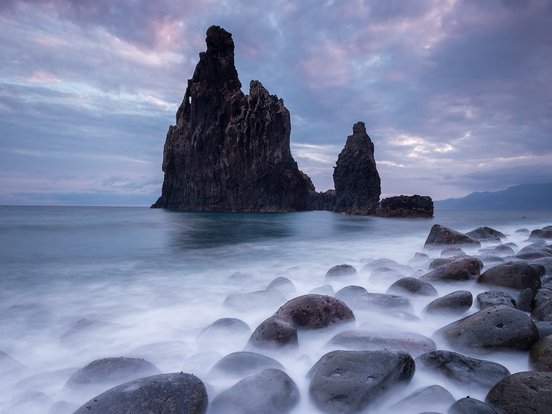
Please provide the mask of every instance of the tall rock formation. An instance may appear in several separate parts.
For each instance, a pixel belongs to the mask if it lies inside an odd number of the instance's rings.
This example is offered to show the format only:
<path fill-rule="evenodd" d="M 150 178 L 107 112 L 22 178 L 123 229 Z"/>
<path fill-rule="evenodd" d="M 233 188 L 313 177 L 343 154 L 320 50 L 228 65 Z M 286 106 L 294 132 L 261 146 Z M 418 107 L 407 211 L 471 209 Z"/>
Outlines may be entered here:
<path fill-rule="evenodd" d="M 169 127 L 164 148 L 163 161 L 164 180 L 162 194 L 153 207 L 202 211 L 287 211 L 308 209 L 314 193 L 314 187 L 309 177 L 300 171 L 290 152 L 290 116 L 281 99 L 269 94 L 259 81 L 251 81 L 249 95 L 243 94 L 234 62 L 234 45 L 231 34 L 216 25 L 207 29 L 207 51 L 200 53 L 200 59 L 188 84 L 183 101 L 176 115 L 176 125 Z"/>
<path fill-rule="evenodd" d="M 374 157 L 374 145 L 367 133 L 363 122 L 357 122 L 353 127 L 353 135 L 348 136 L 345 146 L 339 155 L 333 175 L 335 190 L 335 210 L 345 212 L 360 214 L 372 214 L 378 205 L 381 192 L 381 184 Z"/>

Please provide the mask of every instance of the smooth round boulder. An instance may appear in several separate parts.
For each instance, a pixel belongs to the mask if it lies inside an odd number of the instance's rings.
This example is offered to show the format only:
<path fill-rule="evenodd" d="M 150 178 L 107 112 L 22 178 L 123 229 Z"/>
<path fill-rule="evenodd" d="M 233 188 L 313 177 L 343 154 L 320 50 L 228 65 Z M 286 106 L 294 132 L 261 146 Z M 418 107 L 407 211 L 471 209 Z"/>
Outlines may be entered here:
<path fill-rule="evenodd" d="M 401 400 L 390 407 L 390 412 L 418 412 L 418 410 L 429 410 L 444 411 L 454 403 L 455 399 L 451 393 L 443 387 L 439 385 L 430 385 L 417 390 L 415 392 Z"/>
<path fill-rule="evenodd" d="M 519 294 L 516 303 L 516 307 L 520 310 L 526 312 L 531 312 L 533 308 L 532 304 L 535 295 L 535 291 L 530 288 L 524 288 Z"/>
<path fill-rule="evenodd" d="M 552 239 L 552 229 L 534 229 L 530 234 L 529 239 Z"/>
<path fill-rule="evenodd" d="M 538 339 L 538 331 L 531 317 L 525 313 L 513 308 L 505 306 L 494 306 L 475 313 L 448 325 L 438 330 L 435 335 L 442 338 L 453 348 L 475 353 L 485 353 L 493 351 L 521 351 L 528 350 Z"/>
<path fill-rule="evenodd" d="M 326 278 L 330 278 L 349 277 L 357 275 L 357 271 L 353 266 L 346 264 L 340 264 L 342 265 L 338 265 L 334 266 L 328 270 L 325 276 Z"/>
<path fill-rule="evenodd" d="M 213 414 L 284 414 L 290 412 L 297 404 L 300 398 L 298 389 L 295 383 L 287 374 L 280 370 L 276 369 L 267 369 L 255 374 L 251 375 L 243 379 L 233 386 L 217 395 L 212 402 L 209 412 Z"/>
<path fill-rule="evenodd" d="M 552 300 L 552 290 L 547 288 L 542 288 L 537 291 L 533 300 L 533 307 L 536 308 L 546 302 L 550 300 Z"/>
<path fill-rule="evenodd" d="M 429 283 L 412 277 L 406 277 L 398 280 L 394 283 L 387 289 L 386 294 L 398 294 L 396 295 L 406 294 L 422 296 L 437 296 L 438 294 L 437 290 Z"/>
<path fill-rule="evenodd" d="M 275 290 L 285 295 L 291 294 L 296 292 L 296 288 L 293 282 L 288 278 L 283 276 L 279 276 L 273 280 L 267 285 L 266 290 Z"/>
<path fill-rule="evenodd" d="M 171 374 L 163 374 L 142 378 L 119 385 L 95 397 L 80 407 L 74 414 L 119 414 L 123 413 L 142 414 L 160 413 L 167 414 L 202 414 L 206 412 L 208 404 L 207 392 L 202 381 L 194 375 L 181 373 L 173 373 Z"/>
<path fill-rule="evenodd" d="M 386 267 L 378 267 L 371 272 L 369 278 L 369 282 L 375 282 L 379 283 L 395 281 L 405 277 L 405 275 L 397 270 Z"/>
<path fill-rule="evenodd" d="M 333 297 L 323 295 L 307 294 L 292 299 L 279 308 L 275 315 L 278 318 L 289 321 L 298 329 L 318 329 L 323 328 L 341 323 L 354 321 L 354 315 L 350 308 L 342 301 Z"/>
<path fill-rule="evenodd" d="M 470 309 L 473 303 L 473 296 L 471 292 L 466 290 L 458 290 L 446 295 L 438 298 L 429 303 L 423 310 L 425 313 L 435 315 L 461 315 Z"/>
<path fill-rule="evenodd" d="M 469 280 L 479 275 L 482 268 L 483 268 L 483 264 L 479 258 L 468 256 L 467 257 L 453 258 L 453 260 L 445 259 L 438 261 L 434 260 L 430 265 L 431 271 L 420 277 L 421 280 L 428 281 L 440 281 L 444 282 L 451 281 L 462 281 Z"/>
<path fill-rule="evenodd" d="M 530 351 L 529 356 L 529 361 L 532 368 L 536 371 L 552 371 L 552 335 L 550 336 L 543 337 L 533 345 Z"/>
<path fill-rule="evenodd" d="M 468 396 L 457 401 L 448 408 L 447 414 L 499 414 L 496 410 L 487 404 L 479 400 L 472 398 Z"/>
<path fill-rule="evenodd" d="M 197 339 L 200 345 L 204 346 L 206 345 L 210 345 L 214 342 L 216 342 L 228 344 L 228 341 L 244 344 L 251 332 L 251 328 L 242 320 L 235 318 L 221 318 L 214 321 L 200 332 Z M 241 339 L 245 339 L 243 343 Z"/>
<path fill-rule="evenodd" d="M 368 262 L 361 268 L 361 272 L 368 273 L 374 270 L 374 269 L 383 267 L 398 270 L 403 266 L 396 261 L 392 259 L 384 258 L 379 258 L 381 259 L 376 259 Z"/>
<path fill-rule="evenodd" d="M 309 386 L 309 393 L 312 400 L 319 409 L 327 413 L 353 413 L 360 412 L 386 394 L 395 387 L 408 384 L 414 375 L 415 367 L 414 361 L 410 355 L 406 353 L 380 350 L 376 351 L 349 351 L 337 350 L 324 355 L 313 367 L 308 373 L 308 377 L 312 379 Z"/>
<path fill-rule="evenodd" d="M 480 242 L 464 234 L 452 229 L 442 226 L 438 224 L 433 225 L 427 238 L 424 245 L 426 247 L 436 246 L 443 245 L 462 245 L 480 247 Z"/>
<path fill-rule="evenodd" d="M 284 367 L 276 360 L 267 356 L 253 352 L 243 351 L 235 352 L 227 355 L 217 362 L 210 371 L 210 375 L 220 375 L 240 377 L 244 377 L 269 368 L 284 370 Z"/>
<path fill-rule="evenodd" d="M 515 257 L 524 260 L 530 260 L 546 258 L 552 257 L 552 248 L 546 245 L 541 242 L 536 242 L 538 243 L 533 243 L 526 246 L 519 250 Z"/>
<path fill-rule="evenodd" d="M 469 357 L 455 352 L 442 350 L 436 350 L 424 354 L 417 357 L 415 361 L 417 369 L 428 372 L 468 388 L 479 389 L 489 389 L 501 379 L 510 374 L 507 368 L 495 362 L 479 359 Z"/>
<path fill-rule="evenodd" d="M 484 227 L 479 227 L 471 231 L 466 233 L 466 235 L 474 239 L 482 241 L 493 241 L 500 242 L 500 240 L 507 237 L 499 231 L 489 227 L 483 226 Z"/>
<path fill-rule="evenodd" d="M 96 360 L 91 362 L 73 374 L 68 380 L 65 385 L 67 388 L 74 389 L 98 385 L 104 385 L 113 386 L 135 379 L 162 373 L 159 369 L 149 362 L 143 359 L 135 358 L 116 357 L 112 358 L 105 358 Z"/>
<path fill-rule="evenodd" d="M 412 311 L 413 309 L 409 299 L 400 296 L 369 292 L 366 289 L 359 286 L 347 286 L 335 293 L 335 297 L 342 300 L 354 309 L 376 311 L 382 311 L 389 312 L 390 310 L 397 311 Z"/>
<path fill-rule="evenodd" d="M 552 321 L 552 300 L 548 300 L 537 307 L 532 311 L 531 315 L 535 321 Z"/>
<path fill-rule="evenodd" d="M 466 254 L 464 250 L 459 247 L 451 246 L 452 247 L 447 247 L 441 250 L 440 257 L 443 258 L 449 258 L 454 257 L 465 256 Z"/>
<path fill-rule="evenodd" d="M 516 302 L 512 296 L 505 292 L 499 291 L 487 291 L 481 293 L 477 295 L 476 300 L 477 305 L 480 310 L 483 310 L 495 306 L 504 305 L 502 306 L 516 307 Z"/>
<path fill-rule="evenodd" d="M 291 321 L 273 315 L 261 323 L 252 334 L 249 340 L 248 345 L 253 347 L 260 348 L 275 349 L 285 347 L 294 347 L 298 346 L 297 330 Z"/>
<path fill-rule="evenodd" d="M 486 271 L 477 279 L 478 283 L 505 287 L 508 288 L 521 290 L 527 288 L 531 288 L 535 293 L 541 286 L 541 282 L 539 272 L 534 267 L 527 263 L 521 262 L 507 262 L 493 267 Z"/>
<path fill-rule="evenodd" d="M 339 333 L 328 342 L 327 346 L 340 349 L 351 350 L 379 350 L 400 351 L 410 353 L 413 357 L 436 349 L 435 343 L 430 339 L 422 335 L 410 332 L 392 331 L 377 332 L 365 330 L 354 330 Z"/>
<path fill-rule="evenodd" d="M 552 372 L 520 372 L 509 376 L 503 379 L 492 388 L 487 395 L 485 401 L 502 414 L 532 414 L 549 413 L 552 406 Z"/>

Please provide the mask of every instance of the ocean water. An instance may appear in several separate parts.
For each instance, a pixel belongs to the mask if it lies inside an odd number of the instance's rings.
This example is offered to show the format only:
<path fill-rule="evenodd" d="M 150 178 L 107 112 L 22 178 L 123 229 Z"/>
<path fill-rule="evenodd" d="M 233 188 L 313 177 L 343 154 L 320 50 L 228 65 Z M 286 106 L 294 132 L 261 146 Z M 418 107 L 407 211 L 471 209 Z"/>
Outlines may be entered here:
<path fill-rule="evenodd" d="M 501 212 L 437 211 L 434 219 L 393 219 L 351 216 L 325 212 L 237 214 L 223 213 L 189 213 L 139 208 L 78 207 L 5 207 L 0 207 L 0 349 L 21 364 L 0 360 L 0 413 L 61 414 L 73 411 L 103 389 L 73 390 L 65 384 L 75 370 L 98 358 L 123 356 L 145 358 L 165 373 L 182 371 L 197 374 L 207 385 L 210 399 L 238 380 L 215 376 L 209 370 L 221 357 L 245 347 L 249 334 L 200 335 L 203 329 L 218 318 L 235 317 L 247 323 L 252 330 L 288 299 L 329 284 L 335 292 L 348 284 L 360 285 L 373 292 L 384 292 L 392 282 L 370 283 L 367 274 L 360 273 L 354 280 L 326 282 L 324 275 L 331 266 L 346 263 L 358 269 L 373 259 L 388 258 L 410 266 L 407 275 L 419 275 L 427 270 L 427 262 L 408 262 L 418 252 L 423 252 L 423 244 L 432 225 L 438 223 L 464 232 L 485 225 L 501 231 L 520 248 L 528 244 L 527 234 L 514 232 L 521 228 L 533 229 L 552 224 L 552 211 Z M 336 331 L 329 330 L 316 333 L 300 333 L 298 350 L 270 355 L 278 359 L 300 388 L 301 400 L 294 413 L 318 413 L 309 399 L 306 372 L 328 349 L 324 346 Z M 455 318 L 408 320 L 373 314 L 356 314 L 356 325 L 360 327 L 410 331 L 428 336 Z M 464 389 L 441 379 L 416 374 L 409 387 L 392 393 L 380 403 L 382 409 L 424 385 L 439 384 L 445 386 L 457 399 L 469 395 L 483 399 L 486 392 Z M 229 295 L 263 290 L 275 277 L 285 275 L 294 283 L 296 290 L 260 300 L 225 300 Z M 528 369 L 526 356 L 500 354 L 487 357 L 507 366 L 512 373 Z M 440 296 L 462 287 L 477 293 L 483 289 L 465 284 L 437 286 Z M 415 313 L 419 316 L 423 306 L 434 298 L 413 299 Z M 432 257 L 439 257 L 440 251 L 425 251 Z"/>

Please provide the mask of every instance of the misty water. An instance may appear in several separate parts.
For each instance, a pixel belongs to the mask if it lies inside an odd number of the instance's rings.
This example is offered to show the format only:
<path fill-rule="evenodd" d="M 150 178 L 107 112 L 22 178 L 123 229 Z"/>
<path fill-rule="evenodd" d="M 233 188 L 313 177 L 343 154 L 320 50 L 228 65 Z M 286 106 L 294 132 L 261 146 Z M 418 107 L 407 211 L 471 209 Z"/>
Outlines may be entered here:
<path fill-rule="evenodd" d="M 246 214 L 173 212 L 142 208 L 45 207 L 0 207 L 0 349 L 22 365 L 0 358 L 0 413 L 63 414 L 74 410 L 105 388 L 78 390 L 68 388 L 65 383 L 74 372 L 95 359 L 120 356 L 146 358 L 164 373 L 181 371 L 195 374 L 206 383 L 210 399 L 240 379 L 213 374 L 210 369 L 223 356 L 244 348 L 251 333 L 242 332 L 200 335 L 203 329 L 218 318 L 233 317 L 243 320 L 252 330 L 288 299 L 329 284 L 334 291 L 350 284 L 360 285 L 373 292 L 384 292 L 393 281 L 369 282 L 369 272 L 361 272 L 353 279 L 327 282 L 324 275 L 331 266 L 347 263 L 359 270 L 373 259 L 388 258 L 408 266 L 400 269 L 406 276 L 419 276 L 428 270 L 428 260 L 411 261 L 416 252 L 423 252 L 423 244 L 432 225 L 438 223 L 464 232 L 486 224 L 502 232 L 520 248 L 528 244 L 526 233 L 515 233 L 520 228 L 534 229 L 552 224 L 551 212 L 438 211 L 434 219 L 392 219 L 350 216 L 326 212 Z M 299 348 L 288 352 L 264 353 L 279 360 L 300 388 L 301 400 L 294 413 L 319 412 L 309 400 L 306 373 L 319 358 L 330 350 L 326 345 L 337 330 L 328 329 L 317 332 L 299 332 Z M 436 330 L 458 317 L 426 318 L 420 310 L 433 298 L 411 298 L 418 320 L 381 313 L 355 312 L 356 326 L 365 329 L 415 332 L 431 337 Z M 487 390 L 469 389 L 418 372 L 407 387 L 390 393 L 379 403 L 382 410 L 424 385 L 441 384 L 458 399 L 467 395 L 484 399 Z M 262 290 L 275 278 L 282 275 L 293 281 L 296 291 L 277 292 L 260 300 L 249 299 L 225 300 L 229 295 Z M 526 355 L 492 354 L 484 358 L 503 363 L 512 373 L 529 369 Z M 470 289 L 475 294 L 487 289 L 465 281 L 460 284 L 435 285 L 440 296 L 458 289 Z M 431 257 L 439 257 L 440 251 L 424 251 Z M 448 349 L 444 344 L 437 342 L 437 349 Z M 466 315 L 476 311 L 475 304 Z"/>

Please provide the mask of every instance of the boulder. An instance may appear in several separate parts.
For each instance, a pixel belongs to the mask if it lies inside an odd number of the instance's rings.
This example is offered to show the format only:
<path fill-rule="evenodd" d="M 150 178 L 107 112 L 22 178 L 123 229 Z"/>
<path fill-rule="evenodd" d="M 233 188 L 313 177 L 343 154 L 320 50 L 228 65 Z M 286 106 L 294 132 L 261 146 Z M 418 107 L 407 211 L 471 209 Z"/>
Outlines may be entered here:
<path fill-rule="evenodd" d="M 464 257 L 457 257 L 450 259 L 442 259 L 436 263 L 437 258 L 430 265 L 431 271 L 420 277 L 421 280 L 428 281 L 459 281 L 468 280 L 479 275 L 483 265 L 480 259 L 473 257 L 468 256 Z"/>
<path fill-rule="evenodd" d="M 327 346 L 334 348 L 349 350 L 379 350 L 400 351 L 408 353 L 413 356 L 419 355 L 436 349 L 435 343 L 430 339 L 422 335 L 410 332 L 394 331 L 389 331 L 375 332 L 372 330 L 353 330 L 339 333 L 328 342 Z"/>
<path fill-rule="evenodd" d="M 434 207 L 431 197 L 427 196 L 414 195 L 412 196 L 401 195 L 399 196 L 384 198 L 379 204 L 375 212 L 375 216 L 386 217 L 396 217 L 407 218 L 411 217 L 422 218 L 428 218 L 433 217 Z"/>
<path fill-rule="evenodd" d="M 240 352 L 235 352 L 227 355 L 217 362 L 210 371 L 210 375 L 221 375 L 237 377 L 243 377 L 271 368 L 284 370 L 284 367 L 276 360 L 267 356 L 252 352 L 242 351 Z"/>
<path fill-rule="evenodd" d="M 292 294 L 296 291 L 296 287 L 292 281 L 286 277 L 280 276 L 271 281 L 266 288 L 266 291 L 275 290 L 285 295 Z"/>
<path fill-rule="evenodd" d="M 533 307 L 535 308 L 550 300 L 552 300 L 552 289 L 544 288 L 542 288 L 537 291 L 533 300 Z"/>
<path fill-rule="evenodd" d="M 342 265 L 338 265 L 334 266 L 328 270 L 325 276 L 326 278 L 343 277 L 348 276 L 346 277 L 356 276 L 357 272 L 355 268 L 353 266 L 346 264 L 340 264 Z"/>
<path fill-rule="evenodd" d="M 275 315 L 276 317 L 290 322 L 298 329 L 319 329 L 341 323 L 354 321 L 354 315 L 350 308 L 343 302 L 336 298 L 328 296 L 311 294 L 307 294 L 292 299 L 279 308 Z"/>
<path fill-rule="evenodd" d="M 529 260 L 552 257 L 552 247 L 546 245 L 541 242 L 537 242 L 526 246 L 517 252 L 516 257 L 523 260 Z"/>
<path fill-rule="evenodd" d="M 119 414 L 123 413 L 142 414 L 160 413 L 167 414 L 178 414 L 182 413 L 193 414 L 202 414 L 206 412 L 208 404 L 208 399 L 205 387 L 201 380 L 190 374 L 175 373 L 171 374 L 163 374 L 142 378 L 119 385 L 97 396 L 80 407 L 74 414 Z"/>
<path fill-rule="evenodd" d="M 526 288 L 530 288 L 536 292 L 541 286 L 541 282 L 539 272 L 532 266 L 523 262 L 507 262 L 493 267 L 483 273 L 478 279 L 478 283 L 487 284 L 521 290 Z"/>
<path fill-rule="evenodd" d="M 248 96 L 241 91 L 241 84 L 234 63 L 234 43 L 231 34 L 218 26 L 211 26 L 207 31 L 206 38 L 207 50 L 201 53 L 193 75 L 188 81 L 183 101 L 176 114 L 176 125 L 169 126 L 164 147 L 162 168 L 164 173 L 164 179 L 161 196 L 152 207 L 199 211 L 285 211 L 310 209 L 309 203 L 314 187 L 309 177 L 299 170 L 290 150 L 290 115 L 282 100 L 268 92 L 259 81 L 251 81 Z"/>
<path fill-rule="evenodd" d="M 552 371 L 552 336 L 548 336 L 540 338 L 532 347 L 529 354 L 529 359 L 531 367 L 536 371 Z"/>
<path fill-rule="evenodd" d="M 424 312 L 435 315 L 461 315 L 471 308 L 473 301 L 473 297 L 471 292 L 464 290 L 458 290 L 441 297 L 437 298 L 424 307 Z"/>
<path fill-rule="evenodd" d="M 342 300 L 353 308 L 361 310 L 383 311 L 387 312 L 392 311 L 412 311 L 412 306 L 409 300 L 401 296 L 377 293 L 368 292 L 363 288 L 359 286 L 347 286 L 335 293 L 335 297 Z"/>
<path fill-rule="evenodd" d="M 482 241 L 493 241 L 498 242 L 507 237 L 502 233 L 492 228 L 484 226 L 485 227 L 479 227 L 471 231 L 466 233 L 466 235 L 474 239 Z"/>
<path fill-rule="evenodd" d="M 357 122 L 353 127 L 353 134 L 347 137 L 345 146 L 339 155 L 334 169 L 333 176 L 335 191 L 335 210 L 343 212 L 365 213 L 372 214 L 378 205 L 381 192 L 381 183 L 374 156 L 374 145 L 367 133 L 364 122 Z"/>
<path fill-rule="evenodd" d="M 549 240 L 552 239 L 552 229 L 534 229 L 530 234 L 529 239 L 545 239 Z"/>
<path fill-rule="evenodd" d="M 477 305 L 480 310 L 486 309 L 490 307 L 501 305 L 507 306 L 515 308 L 517 304 L 515 300 L 512 296 L 505 292 L 499 291 L 487 291 L 481 293 L 477 295 L 476 300 Z"/>
<path fill-rule="evenodd" d="M 487 404 L 483 402 L 468 396 L 457 401 L 448 409 L 447 414 L 499 414 L 496 410 Z"/>
<path fill-rule="evenodd" d="M 532 319 L 525 313 L 513 308 L 505 306 L 494 306 L 468 316 L 458 321 L 452 323 L 438 330 L 436 335 L 441 337 L 453 348 L 475 353 L 482 353 L 492 351 L 517 351 L 528 350 L 538 339 L 538 331 Z"/>
<path fill-rule="evenodd" d="M 516 302 L 516 307 L 520 310 L 526 312 L 531 312 L 533 308 L 532 304 L 536 292 L 535 292 L 530 288 L 524 288 L 520 293 Z"/>
<path fill-rule="evenodd" d="M 403 294 L 407 294 L 423 296 L 435 296 L 439 294 L 434 287 L 430 283 L 411 277 L 406 277 L 401 279 L 400 279 L 394 283 L 387 289 L 386 294 L 395 294 L 399 295 Z"/>
<path fill-rule="evenodd" d="M 452 258 L 450 257 L 458 258 L 462 256 L 466 256 L 466 254 L 464 250 L 459 247 L 455 246 L 450 246 L 452 247 L 445 247 L 445 248 L 441 250 L 440 257 L 443 258 Z"/>
<path fill-rule="evenodd" d="M 408 353 L 384 351 L 347 351 L 337 350 L 324 355 L 313 367 L 307 376 L 312 379 L 309 388 L 309 393 L 312 400 L 319 409 L 327 413 L 353 413 L 360 412 L 386 394 L 392 393 L 394 387 L 408 384 L 414 375 L 415 367 L 414 361 Z"/>
<path fill-rule="evenodd" d="M 543 338 L 549 335 L 552 335 L 552 321 L 535 321 L 535 324 L 539 332 L 539 338 Z"/>
<path fill-rule="evenodd" d="M 396 413 L 409 412 L 419 412 L 416 410 L 426 410 L 428 409 L 440 411 L 444 411 L 454 403 L 455 399 L 451 393 L 440 385 L 430 385 L 417 390 L 413 393 L 390 407 L 390 412 Z"/>
<path fill-rule="evenodd" d="M 378 283 L 393 282 L 402 278 L 406 276 L 397 270 L 386 267 L 378 267 L 372 271 L 369 277 L 369 281 L 372 282 Z"/>
<path fill-rule="evenodd" d="M 427 238 L 425 243 L 425 247 L 444 245 L 464 245 L 478 247 L 480 246 L 480 242 L 464 234 L 459 232 L 440 225 L 438 224 L 433 225 Z"/>
<path fill-rule="evenodd" d="M 270 414 L 282 414 L 289 413 L 297 404 L 300 398 L 298 389 L 295 383 L 287 374 L 280 370 L 276 369 L 267 369 L 249 376 L 243 379 L 233 386 L 217 395 L 212 402 L 209 412 L 213 414 L 257 414 L 261 413 Z"/>
<path fill-rule="evenodd" d="M 531 315 L 535 321 L 552 321 L 552 300 L 548 300 L 537 307 L 532 311 Z"/>
<path fill-rule="evenodd" d="M 283 294 L 276 290 L 260 290 L 256 291 L 243 293 L 234 293 L 227 296 L 224 301 L 224 306 L 240 312 L 245 312 L 250 311 L 253 309 L 262 309 L 268 306 L 276 307 L 284 303 L 286 299 Z"/>
<path fill-rule="evenodd" d="M 442 378 L 453 382 L 466 388 L 476 390 L 484 389 L 488 390 L 504 377 L 510 374 L 507 368 L 497 363 L 480 359 L 472 358 L 455 352 L 442 350 L 434 350 L 419 356 L 415 359 L 417 370 L 429 372 Z"/>
<path fill-rule="evenodd" d="M 198 341 L 201 346 L 211 345 L 215 342 L 225 343 L 232 342 L 241 343 L 244 337 L 246 339 L 251 333 L 251 328 L 246 323 L 239 319 L 235 318 L 221 318 L 214 321 L 200 332 L 198 336 Z"/>
<path fill-rule="evenodd" d="M 290 346 L 294 347 L 298 346 L 297 330 L 290 320 L 280 318 L 280 317 L 273 315 L 261 323 L 252 334 L 247 345 L 258 348 L 267 348 L 271 349 L 286 347 Z"/>
<path fill-rule="evenodd" d="M 503 379 L 492 388 L 487 395 L 485 401 L 502 414 L 532 414 L 549 413 L 552 406 L 552 372 L 518 372 Z"/>

